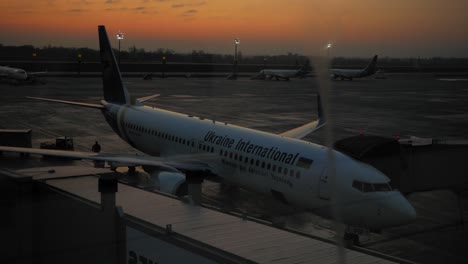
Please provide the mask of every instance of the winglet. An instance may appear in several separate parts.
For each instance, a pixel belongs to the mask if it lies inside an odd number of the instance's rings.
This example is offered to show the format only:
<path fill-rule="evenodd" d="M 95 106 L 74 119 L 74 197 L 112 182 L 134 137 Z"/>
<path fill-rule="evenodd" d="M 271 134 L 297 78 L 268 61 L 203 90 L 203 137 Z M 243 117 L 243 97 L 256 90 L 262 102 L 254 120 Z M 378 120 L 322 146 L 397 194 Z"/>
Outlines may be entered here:
<path fill-rule="evenodd" d="M 293 138 L 297 139 L 301 139 L 325 125 L 326 121 L 322 105 L 322 102 L 321 97 L 319 92 L 317 95 L 317 108 L 318 120 L 314 121 L 293 129 L 287 131 L 280 134 L 279 135 L 281 136 Z"/>
<path fill-rule="evenodd" d="M 318 121 L 317 128 L 323 126 L 326 122 L 325 115 L 323 109 L 322 102 L 321 98 L 320 93 L 317 93 L 317 107 Z"/>

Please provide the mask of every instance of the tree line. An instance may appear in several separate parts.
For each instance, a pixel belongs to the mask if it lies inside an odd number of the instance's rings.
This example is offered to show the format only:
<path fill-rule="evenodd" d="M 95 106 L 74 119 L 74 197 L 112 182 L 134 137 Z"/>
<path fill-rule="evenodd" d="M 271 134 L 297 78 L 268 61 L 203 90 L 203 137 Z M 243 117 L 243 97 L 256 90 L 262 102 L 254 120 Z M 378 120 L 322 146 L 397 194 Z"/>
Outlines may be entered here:
<path fill-rule="evenodd" d="M 76 48 L 47 46 L 39 48 L 32 45 L 10 46 L 0 44 L 0 60 L 7 61 L 21 60 L 52 61 L 99 61 L 100 59 L 98 50 L 87 48 Z M 169 63 L 201 63 L 224 64 L 232 64 L 234 61 L 234 54 L 216 54 L 199 50 L 194 50 L 190 53 L 179 53 L 171 49 L 164 48 L 160 48 L 154 51 L 147 51 L 144 49 L 133 46 L 125 50 L 120 50 L 120 58 L 122 62 L 134 62 L 157 63 L 165 60 Z M 468 58 L 444 58 L 440 57 L 422 58 L 401 58 L 379 57 L 378 66 L 393 66 L 419 68 L 417 67 L 457 67 L 468 68 Z M 270 65 L 302 65 L 308 60 L 307 56 L 294 53 L 289 53 L 281 55 L 243 55 L 242 52 L 238 52 L 238 64 L 245 64 Z M 333 57 L 331 65 L 335 65 L 345 66 L 365 65 L 370 59 L 373 54 L 366 58 Z M 114 49 L 116 56 L 118 56 L 118 50 Z"/>

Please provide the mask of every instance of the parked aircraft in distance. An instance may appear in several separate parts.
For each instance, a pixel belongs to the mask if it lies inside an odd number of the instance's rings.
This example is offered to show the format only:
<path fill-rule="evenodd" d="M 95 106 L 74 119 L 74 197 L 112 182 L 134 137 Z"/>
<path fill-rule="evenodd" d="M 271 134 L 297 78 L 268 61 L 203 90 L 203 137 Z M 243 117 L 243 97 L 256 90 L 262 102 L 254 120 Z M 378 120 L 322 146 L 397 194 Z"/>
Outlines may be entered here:
<path fill-rule="evenodd" d="M 34 81 L 37 76 L 45 74 L 47 72 L 28 72 L 22 69 L 14 68 L 7 66 L 0 66 L 0 79 L 6 79 L 15 81 L 17 83 L 21 83 L 30 81 Z"/>
<path fill-rule="evenodd" d="M 100 110 L 111 127 L 121 138 L 132 146 L 148 155 L 134 156 L 88 152 L 81 152 L 11 147 L 0 147 L 0 151 L 15 152 L 122 163 L 143 166 L 158 184 L 161 191 L 177 195 L 185 195 L 187 186 L 186 180 L 203 175 L 215 175 L 232 184 L 272 196 L 280 201 L 331 218 L 332 205 L 339 216 L 340 221 L 346 225 L 377 230 L 410 222 L 415 218 L 416 213 L 413 207 L 400 192 L 390 187 L 389 178 L 376 169 L 333 150 L 336 160 L 334 168 L 328 158 L 328 149 L 323 146 L 300 140 L 310 133 L 320 128 L 325 124 L 320 97 L 317 94 L 318 120 L 279 134 L 273 134 L 221 122 L 146 106 L 141 103 L 158 95 L 136 99 L 131 97 L 124 84 L 104 26 L 99 26 L 99 39 L 103 69 L 103 84 L 104 100 L 97 104 L 41 98 L 36 99 L 91 108 Z M 329 179 L 329 172 L 335 169 L 334 180 Z M 339 194 L 340 199 L 334 199 L 331 194 Z"/>
<path fill-rule="evenodd" d="M 262 80 L 275 78 L 277 80 L 283 79 L 284 80 L 290 80 L 290 78 L 303 78 L 307 76 L 310 72 L 310 64 L 308 60 L 307 60 L 301 68 L 297 70 L 281 69 L 265 69 L 261 70 L 258 74 L 252 77 L 251 79 Z"/>
<path fill-rule="evenodd" d="M 361 69 L 331 69 L 331 73 L 332 79 L 340 79 L 342 80 L 347 79 L 351 80 L 354 78 L 361 78 L 365 77 L 370 76 L 376 73 L 377 69 L 376 65 L 378 56 L 376 54 L 371 61 L 365 68 Z"/>

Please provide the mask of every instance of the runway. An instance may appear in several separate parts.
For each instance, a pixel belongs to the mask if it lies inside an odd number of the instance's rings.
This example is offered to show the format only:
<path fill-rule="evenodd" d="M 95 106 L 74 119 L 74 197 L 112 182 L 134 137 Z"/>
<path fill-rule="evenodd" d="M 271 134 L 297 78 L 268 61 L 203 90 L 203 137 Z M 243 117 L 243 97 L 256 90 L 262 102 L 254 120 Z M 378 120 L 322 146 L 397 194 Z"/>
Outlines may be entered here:
<path fill-rule="evenodd" d="M 413 136 L 444 139 L 466 139 L 468 114 L 468 88 L 465 81 L 449 81 L 439 80 L 431 74 L 390 75 L 387 79 L 368 79 L 332 82 L 330 107 L 333 121 L 333 138 L 337 140 L 362 133 L 366 134 L 404 137 Z M 279 133 L 316 119 L 316 94 L 321 84 L 315 78 L 286 81 L 262 81 L 243 78 L 236 80 L 227 80 L 223 78 L 173 78 L 146 80 L 139 78 L 126 78 L 125 82 L 131 94 L 138 98 L 156 93 L 162 95 L 146 104 L 151 106 L 217 120 L 273 133 Z M 97 103 L 102 98 L 101 78 L 46 78 L 47 85 L 11 85 L 0 82 L 0 119 L 0 128 L 33 128 L 33 147 L 38 147 L 41 142 L 49 141 L 58 136 L 74 137 L 75 149 L 89 152 L 94 141 L 99 141 L 104 152 L 125 153 L 137 152 L 115 135 L 105 121 L 100 112 L 95 110 L 34 101 L 24 96 L 44 97 Z M 468 233 L 464 227 L 456 224 L 459 220 L 458 197 L 449 191 L 434 191 L 409 195 L 409 199 L 418 212 L 418 219 L 414 224 L 386 230 L 381 234 L 371 234 L 368 241 L 363 242 L 364 247 L 402 258 L 424 263 L 462 263 L 466 258 L 464 243 L 468 237 Z M 203 189 L 205 203 L 245 213 L 267 220 L 282 219 L 288 227 L 331 239 L 334 233 L 329 230 L 330 222 L 310 213 L 298 212 L 286 206 L 276 207 L 273 218 L 271 201 L 264 197 L 213 182 L 205 181 Z M 326 140 L 325 130 L 321 130 L 305 139 L 322 145 Z M 463 214 L 467 215 L 468 207 L 467 192 L 460 198 Z M 21 163 L 14 162 L 11 166 L 21 167 Z"/>

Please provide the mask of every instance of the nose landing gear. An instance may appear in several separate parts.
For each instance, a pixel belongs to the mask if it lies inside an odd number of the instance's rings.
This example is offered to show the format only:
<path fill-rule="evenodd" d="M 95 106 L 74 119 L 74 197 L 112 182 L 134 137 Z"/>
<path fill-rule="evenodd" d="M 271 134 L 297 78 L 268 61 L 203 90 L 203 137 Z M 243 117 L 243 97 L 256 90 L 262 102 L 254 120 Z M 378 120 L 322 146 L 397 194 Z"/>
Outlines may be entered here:
<path fill-rule="evenodd" d="M 359 235 L 354 233 L 345 232 L 344 235 L 344 240 L 347 245 L 358 245 L 360 244 Z"/>
<path fill-rule="evenodd" d="M 366 229 L 357 227 L 347 226 L 345 231 L 344 234 L 344 240 L 346 244 L 358 246 L 362 240 L 369 240 L 370 238 L 370 231 Z"/>

